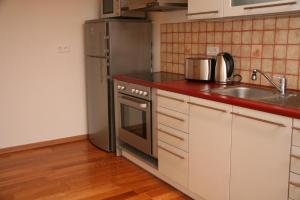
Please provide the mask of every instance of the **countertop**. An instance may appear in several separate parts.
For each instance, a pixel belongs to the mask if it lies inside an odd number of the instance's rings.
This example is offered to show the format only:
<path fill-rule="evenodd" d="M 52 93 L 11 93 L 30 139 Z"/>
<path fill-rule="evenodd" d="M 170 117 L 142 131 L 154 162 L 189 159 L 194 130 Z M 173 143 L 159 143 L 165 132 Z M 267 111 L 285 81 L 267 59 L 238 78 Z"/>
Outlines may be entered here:
<path fill-rule="evenodd" d="M 193 82 L 185 80 L 181 80 L 161 82 L 151 82 L 134 78 L 129 75 L 117 75 L 112 78 L 117 80 L 146 86 L 168 91 L 187 95 L 192 96 L 224 103 L 243 107 L 266 112 L 285 116 L 300 119 L 300 109 L 292 108 L 254 101 L 255 100 L 250 100 L 232 97 L 215 94 L 204 92 L 203 90 L 220 87 L 220 85 L 215 83 L 209 83 Z"/>

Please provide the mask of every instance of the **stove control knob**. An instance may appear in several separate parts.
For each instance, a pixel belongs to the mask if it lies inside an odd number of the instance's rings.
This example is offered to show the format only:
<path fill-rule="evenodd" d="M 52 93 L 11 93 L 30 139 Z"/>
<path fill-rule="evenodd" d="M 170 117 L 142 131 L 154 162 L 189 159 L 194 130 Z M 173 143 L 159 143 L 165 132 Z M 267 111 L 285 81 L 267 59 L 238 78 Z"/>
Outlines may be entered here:
<path fill-rule="evenodd" d="M 148 94 L 148 92 L 143 92 L 143 96 L 147 96 Z"/>
<path fill-rule="evenodd" d="M 121 90 L 121 86 L 119 84 L 117 87 L 118 90 Z"/>
<path fill-rule="evenodd" d="M 135 93 L 136 90 L 135 89 L 131 89 L 131 93 Z"/>
<path fill-rule="evenodd" d="M 139 95 L 143 95 L 143 91 L 139 91 Z"/>
<path fill-rule="evenodd" d="M 137 90 L 135 92 L 136 94 L 140 94 L 138 93 L 141 91 Z"/>
<path fill-rule="evenodd" d="M 125 86 L 121 86 L 120 90 L 121 88 L 121 90 L 125 90 Z"/>

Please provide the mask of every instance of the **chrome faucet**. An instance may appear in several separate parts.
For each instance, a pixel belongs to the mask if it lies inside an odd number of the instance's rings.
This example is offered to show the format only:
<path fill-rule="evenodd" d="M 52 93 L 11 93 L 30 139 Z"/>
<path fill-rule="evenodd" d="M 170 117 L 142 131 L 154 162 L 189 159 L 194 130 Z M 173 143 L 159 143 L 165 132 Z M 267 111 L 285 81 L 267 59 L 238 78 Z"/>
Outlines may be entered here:
<path fill-rule="evenodd" d="M 279 84 L 276 84 L 270 77 L 260 70 L 256 69 L 255 68 L 252 72 L 251 79 L 253 80 L 257 80 L 257 72 L 258 72 L 266 78 L 280 93 L 281 95 L 285 95 L 286 91 L 286 87 L 287 81 L 285 77 L 278 77 L 279 81 Z"/>

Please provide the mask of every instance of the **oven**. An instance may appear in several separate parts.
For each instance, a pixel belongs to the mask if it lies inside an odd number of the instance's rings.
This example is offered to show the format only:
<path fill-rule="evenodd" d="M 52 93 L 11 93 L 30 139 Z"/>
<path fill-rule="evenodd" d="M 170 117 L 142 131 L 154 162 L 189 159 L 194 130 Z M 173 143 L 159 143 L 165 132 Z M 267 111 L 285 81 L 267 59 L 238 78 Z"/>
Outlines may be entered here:
<path fill-rule="evenodd" d="M 149 88 L 138 85 L 122 82 L 119 81 L 117 84 L 117 91 L 118 115 L 118 137 L 121 141 L 142 152 L 153 157 L 156 157 L 155 152 L 156 152 L 154 138 L 152 128 L 152 109 L 151 92 L 151 88 Z"/>

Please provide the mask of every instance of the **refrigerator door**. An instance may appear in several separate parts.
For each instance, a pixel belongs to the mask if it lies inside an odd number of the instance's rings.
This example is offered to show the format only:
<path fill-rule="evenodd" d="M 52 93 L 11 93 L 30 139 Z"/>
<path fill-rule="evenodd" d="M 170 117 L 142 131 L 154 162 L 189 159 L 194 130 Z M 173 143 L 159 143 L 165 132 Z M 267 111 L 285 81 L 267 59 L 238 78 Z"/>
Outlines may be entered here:
<path fill-rule="evenodd" d="M 108 103 L 108 84 L 107 75 L 106 59 L 102 58 L 90 57 L 86 57 L 86 74 L 87 96 L 87 106 L 88 128 L 88 132 L 90 141 L 95 145 L 103 150 L 110 151 L 110 141 L 109 120 L 109 116 L 108 112 L 109 108 Z"/>
<path fill-rule="evenodd" d="M 106 25 L 107 23 L 103 21 L 104 22 L 98 21 L 100 22 L 96 22 L 86 23 L 85 26 L 85 53 L 87 56 L 104 57 L 105 57 L 108 51 L 107 48 L 107 40 L 108 38 L 106 36 Z"/>
<path fill-rule="evenodd" d="M 151 46 L 152 30 L 150 21 L 135 20 L 129 21 L 109 21 L 110 58 L 109 75 L 124 74 L 142 72 L 151 72 Z"/>

